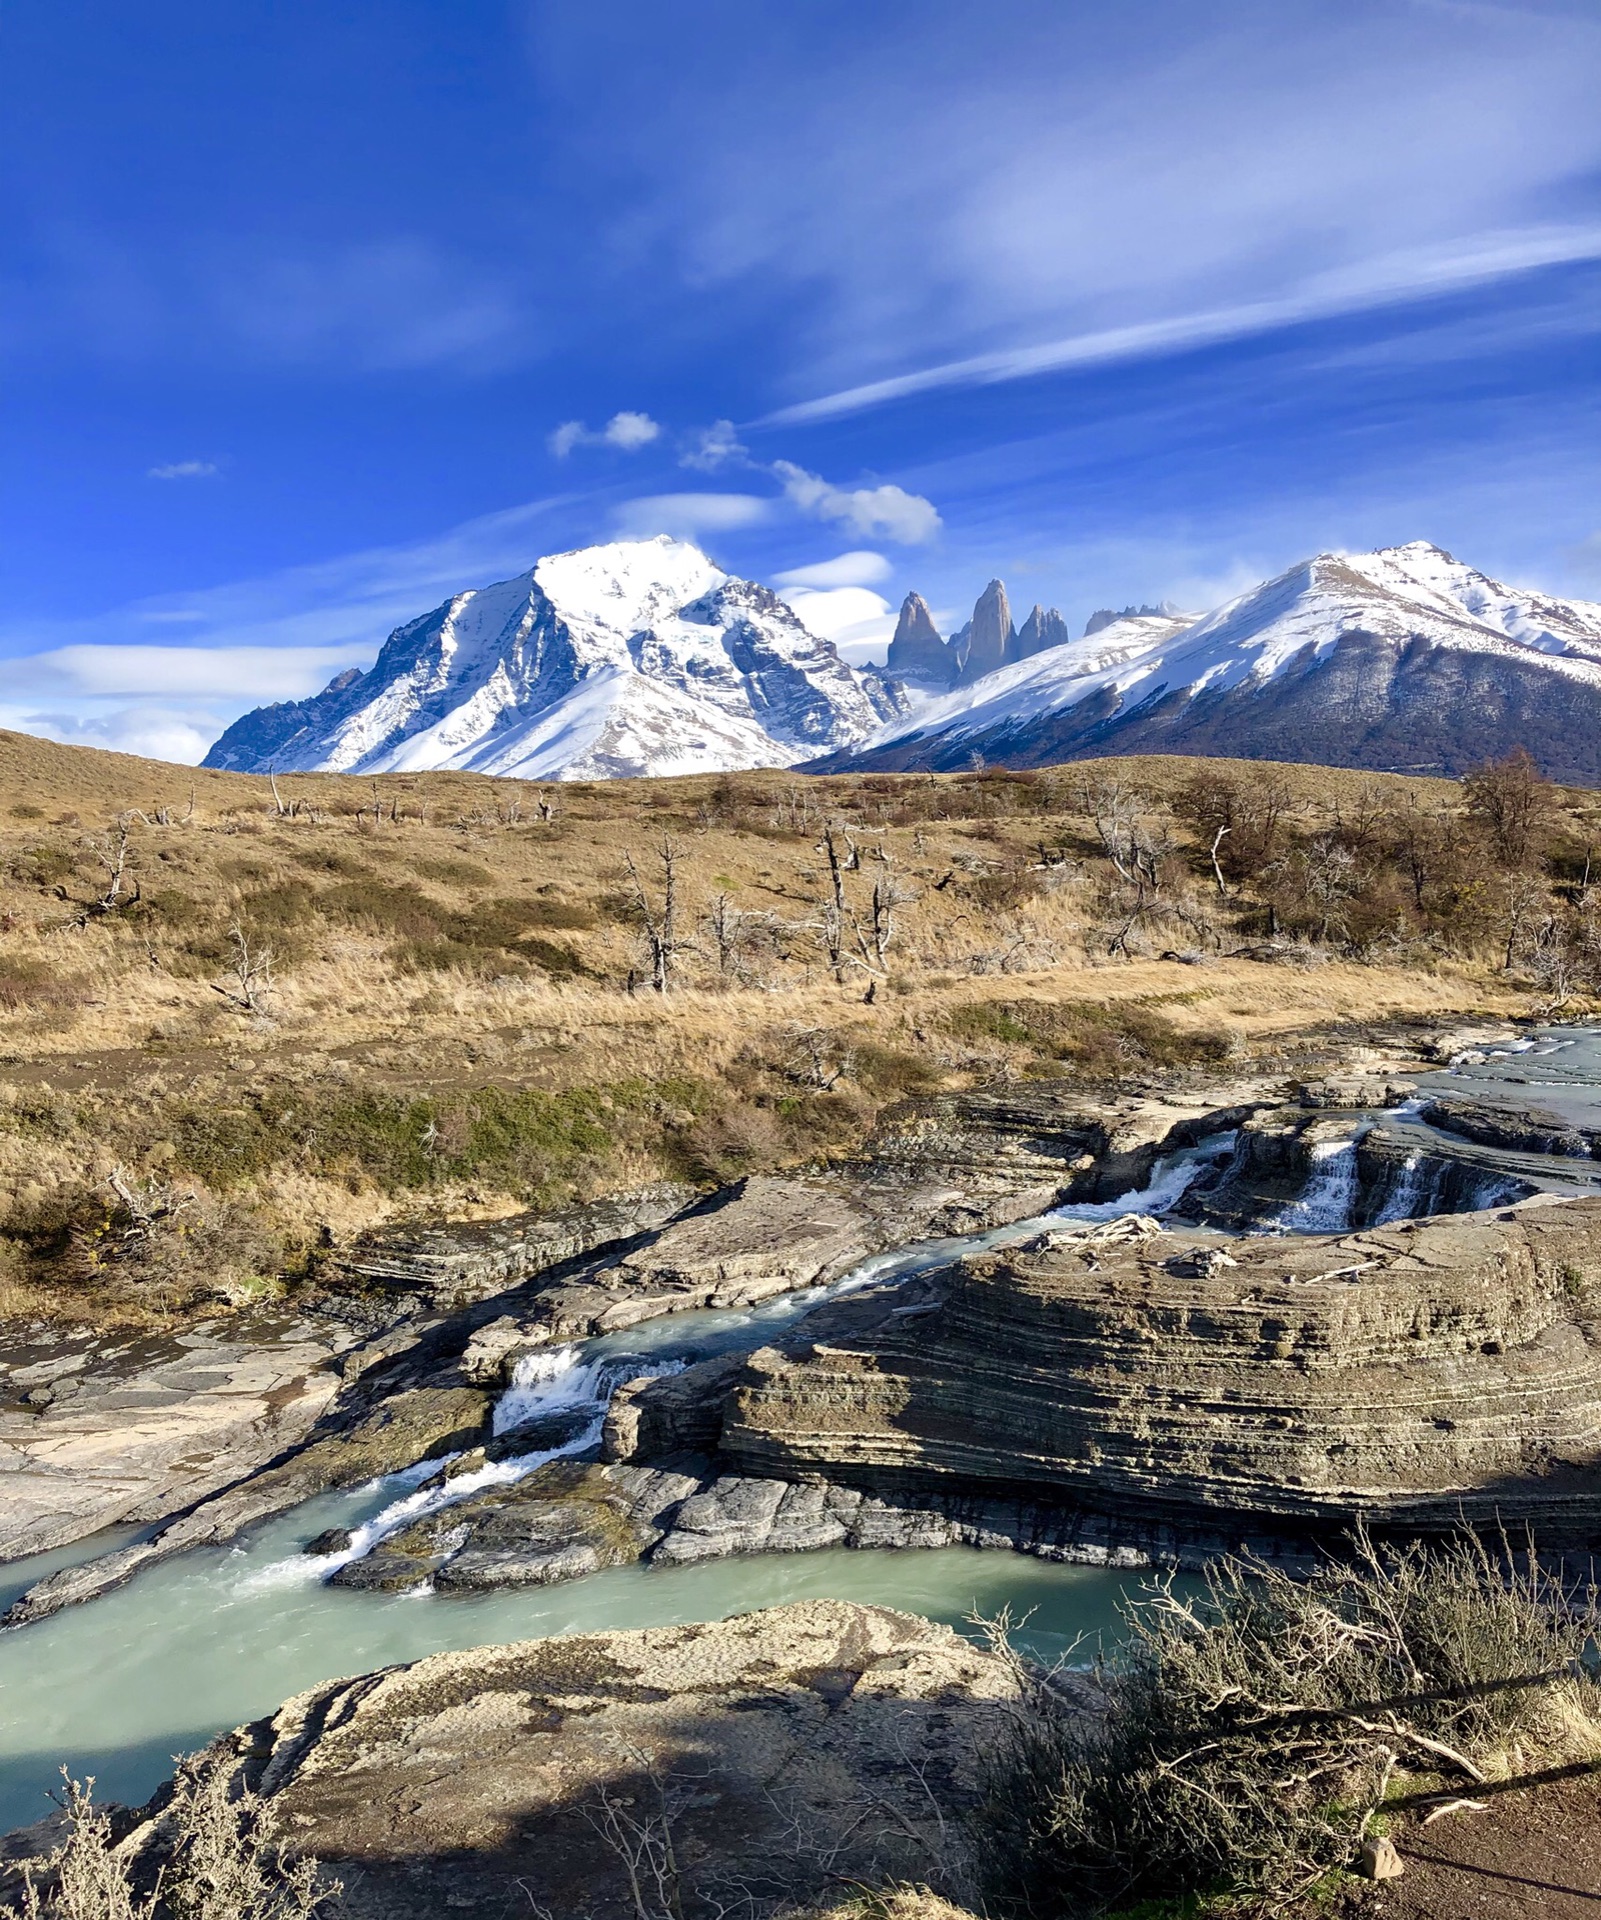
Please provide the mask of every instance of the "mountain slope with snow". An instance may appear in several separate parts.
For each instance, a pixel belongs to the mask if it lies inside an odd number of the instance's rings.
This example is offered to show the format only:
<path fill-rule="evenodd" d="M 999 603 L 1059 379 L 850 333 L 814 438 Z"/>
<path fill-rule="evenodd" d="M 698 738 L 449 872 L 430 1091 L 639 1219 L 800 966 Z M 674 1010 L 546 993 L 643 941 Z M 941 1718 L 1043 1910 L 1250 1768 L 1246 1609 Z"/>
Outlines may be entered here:
<path fill-rule="evenodd" d="M 1028 767 L 1104 753 L 1174 752 L 1457 774 L 1521 743 L 1558 779 L 1601 785 L 1601 606 L 1509 588 L 1424 542 L 1365 554 L 1320 554 L 1196 621 L 1155 615 L 1126 618 L 977 681 L 886 726 L 867 747 L 814 762 L 812 770 L 957 768 L 975 761 Z"/>
<path fill-rule="evenodd" d="M 371 670 L 346 672 L 309 700 L 260 708 L 238 720 L 211 748 L 204 765 L 239 770 L 371 772 L 453 768 L 532 779 L 583 779 L 689 773 L 787 764 L 859 745 L 905 709 L 902 696 L 876 673 L 851 668 L 767 588 L 725 574 L 694 546 L 664 536 L 550 555 L 516 578 L 462 594 L 390 635 Z"/>

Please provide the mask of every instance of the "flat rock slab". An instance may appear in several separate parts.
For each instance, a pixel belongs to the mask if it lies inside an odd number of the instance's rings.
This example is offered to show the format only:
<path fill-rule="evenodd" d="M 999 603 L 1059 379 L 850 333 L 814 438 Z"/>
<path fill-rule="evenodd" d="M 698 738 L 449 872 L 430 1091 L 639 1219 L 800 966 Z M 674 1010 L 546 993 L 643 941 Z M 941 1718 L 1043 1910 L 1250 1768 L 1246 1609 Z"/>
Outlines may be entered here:
<path fill-rule="evenodd" d="M 976 1802 L 980 1756 L 1015 1690 L 1006 1664 L 938 1624 L 881 1607 L 815 1600 L 716 1623 L 555 1639 L 451 1653 L 304 1693 L 230 1741 L 243 1775 L 275 1797 L 287 1833 L 341 1874 L 354 1920 L 431 1920 L 448 1909 L 487 1913 L 524 1911 L 636 1920 L 622 1855 L 629 1847 L 670 1837 L 676 1869 L 655 1910 L 690 1920 L 804 1902 L 849 1880 L 962 1880 L 961 1818 Z"/>
<path fill-rule="evenodd" d="M 39 1355 L 19 1343 L 8 1348 L 0 1421 L 0 1560 L 51 1549 L 120 1522 L 156 1521 L 250 1472 L 302 1438 L 331 1403 L 341 1383 L 330 1364 L 351 1338 L 340 1330 L 295 1320 L 278 1322 L 240 1317 L 200 1325 L 177 1337 L 104 1338 L 89 1345 L 52 1343 Z"/>

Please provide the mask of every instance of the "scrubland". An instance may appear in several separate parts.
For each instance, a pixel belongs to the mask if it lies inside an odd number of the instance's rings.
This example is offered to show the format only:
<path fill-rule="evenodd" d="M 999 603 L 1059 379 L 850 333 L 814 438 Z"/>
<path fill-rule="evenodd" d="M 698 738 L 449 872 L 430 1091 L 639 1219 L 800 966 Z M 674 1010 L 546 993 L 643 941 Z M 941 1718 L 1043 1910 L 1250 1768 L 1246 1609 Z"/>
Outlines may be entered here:
<path fill-rule="evenodd" d="M 1261 764 L 1148 758 L 1040 770 L 805 779 L 780 772 L 543 788 L 458 774 L 252 777 L 203 772 L 0 735 L 0 1312 L 149 1322 L 275 1295 L 314 1265 L 319 1249 L 397 1216 L 486 1217 L 676 1178 L 704 1184 L 848 1153 L 891 1101 L 1002 1077 L 1066 1076 L 1093 1083 L 1236 1058 L 1332 1027 L 1583 1007 L 1598 979 L 1587 849 L 1601 819 L 1597 796 L 1549 788 L 1521 764 L 1496 770 L 1477 785 Z"/>

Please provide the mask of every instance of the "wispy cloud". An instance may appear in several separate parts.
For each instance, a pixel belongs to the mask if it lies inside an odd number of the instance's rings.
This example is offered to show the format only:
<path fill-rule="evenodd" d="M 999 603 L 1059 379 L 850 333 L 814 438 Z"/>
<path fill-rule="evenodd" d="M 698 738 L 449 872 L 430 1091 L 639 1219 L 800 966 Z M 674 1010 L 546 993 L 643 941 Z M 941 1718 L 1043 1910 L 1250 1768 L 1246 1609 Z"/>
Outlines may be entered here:
<path fill-rule="evenodd" d="M 871 586 L 889 577 L 892 571 L 891 563 L 883 554 L 870 550 L 853 550 L 827 560 L 781 571 L 774 576 L 774 583 L 781 590 L 826 590 L 838 588 Z"/>
<path fill-rule="evenodd" d="M 646 413 L 626 410 L 617 412 L 600 431 L 591 432 L 583 421 L 572 420 L 561 423 L 548 437 L 547 444 L 555 458 L 564 459 L 578 446 L 606 446 L 626 452 L 638 451 L 656 441 L 662 433 L 660 425 Z"/>
<path fill-rule="evenodd" d="M 788 589 L 781 596 L 811 632 L 832 642 L 853 663 L 882 662 L 895 626 L 895 615 L 882 596 L 865 587 L 849 586 L 818 590 Z"/>
<path fill-rule="evenodd" d="M 38 238 L 39 264 L 23 299 L 0 300 L 0 337 L 13 353 L 72 351 L 115 362 L 175 359 L 389 372 L 442 368 L 488 369 L 525 359 L 541 342 L 527 290 L 500 263 L 467 258 L 449 241 L 402 233 L 323 244 L 256 234 L 192 233 L 179 245 L 87 226 L 50 223 Z"/>
<path fill-rule="evenodd" d="M 617 531 L 627 537 L 648 538 L 664 533 L 692 541 L 706 534 L 756 527 L 771 519 L 774 504 L 770 499 L 746 493 L 684 492 L 645 496 L 620 503 L 612 515 Z"/>
<path fill-rule="evenodd" d="M 1182 352 L 1337 315 L 1422 300 L 1519 272 L 1601 258 L 1601 225 L 1487 236 L 1464 247 L 1417 251 L 1318 276 L 1282 299 L 1245 303 L 973 356 L 868 383 L 778 409 L 758 423 L 763 426 L 791 425 L 835 418 L 936 389 L 991 384 L 1050 372 Z"/>
<path fill-rule="evenodd" d="M 740 442 L 733 421 L 721 419 L 695 433 L 679 461 L 682 466 L 703 471 L 716 471 L 731 464 L 749 464 L 748 449 Z"/>
<path fill-rule="evenodd" d="M 195 459 L 183 461 L 153 466 L 147 469 L 147 477 L 164 481 L 170 481 L 216 477 L 221 472 L 217 462 Z"/>
<path fill-rule="evenodd" d="M 1437 6 L 1382 0 L 1238 0 L 1208 9 L 1162 0 L 1122 9 L 1003 0 L 982 10 L 941 7 L 937 32 L 899 0 L 861 11 L 817 52 L 785 34 L 736 37 L 713 0 L 702 31 L 721 28 L 719 113 L 706 115 L 700 90 L 654 87 L 655 60 L 670 33 L 676 59 L 704 52 L 676 18 L 611 68 L 595 58 L 600 19 L 571 18 L 560 31 L 572 72 L 602 76 L 585 101 L 610 166 L 634 161 L 640 201 L 617 219 L 619 243 L 666 248 L 694 293 L 784 305 L 790 389 L 871 395 L 912 367 L 944 379 L 1008 378 L 1023 342 L 1092 359 L 1282 323 L 1282 316 L 1375 304 L 1427 290 L 1435 275 L 1398 264 L 1436 256 L 1448 281 L 1516 272 L 1532 260 L 1589 257 L 1601 128 L 1592 106 L 1601 75 L 1601 25 L 1593 7 L 1460 6 L 1444 31 Z"/>

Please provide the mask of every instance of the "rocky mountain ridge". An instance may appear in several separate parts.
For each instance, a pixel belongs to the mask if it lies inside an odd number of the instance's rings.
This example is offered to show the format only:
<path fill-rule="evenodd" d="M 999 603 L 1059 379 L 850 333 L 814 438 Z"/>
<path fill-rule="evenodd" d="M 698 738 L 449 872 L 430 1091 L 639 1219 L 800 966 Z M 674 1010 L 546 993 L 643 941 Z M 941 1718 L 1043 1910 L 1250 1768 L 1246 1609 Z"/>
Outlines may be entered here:
<path fill-rule="evenodd" d="M 724 573 L 696 547 L 662 536 L 548 556 L 514 579 L 461 594 L 391 634 L 370 671 L 346 670 L 314 698 L 256 709 L 233 724 L 207 753 L 205 766 L 241 771 L 374 772 L 454 768 L 528 779 L 590 779 L 730 770 L 780 765 L 859 745 L 906 703 L 877 672 L 852 668 L 768 588 Z"/>
<path fill-rule="evenodd" d="M 1601 605 L 1508 587 L 1424 541 L 1365 554 L 1321 553 L 1199 619 L 1140 607 L 1108 620 L 1097 614 L 1083 638 L 1007 664 L 888 723 L 867 747 L 812 763 L 811 771 L 955 769 L 975 762 L 1028 767 L 1105 754 L 1156 752 L 1213 754 L 1456 775 L 1523 744 L 1553 776 L 1579 785 L 1601 784 Z"/>

